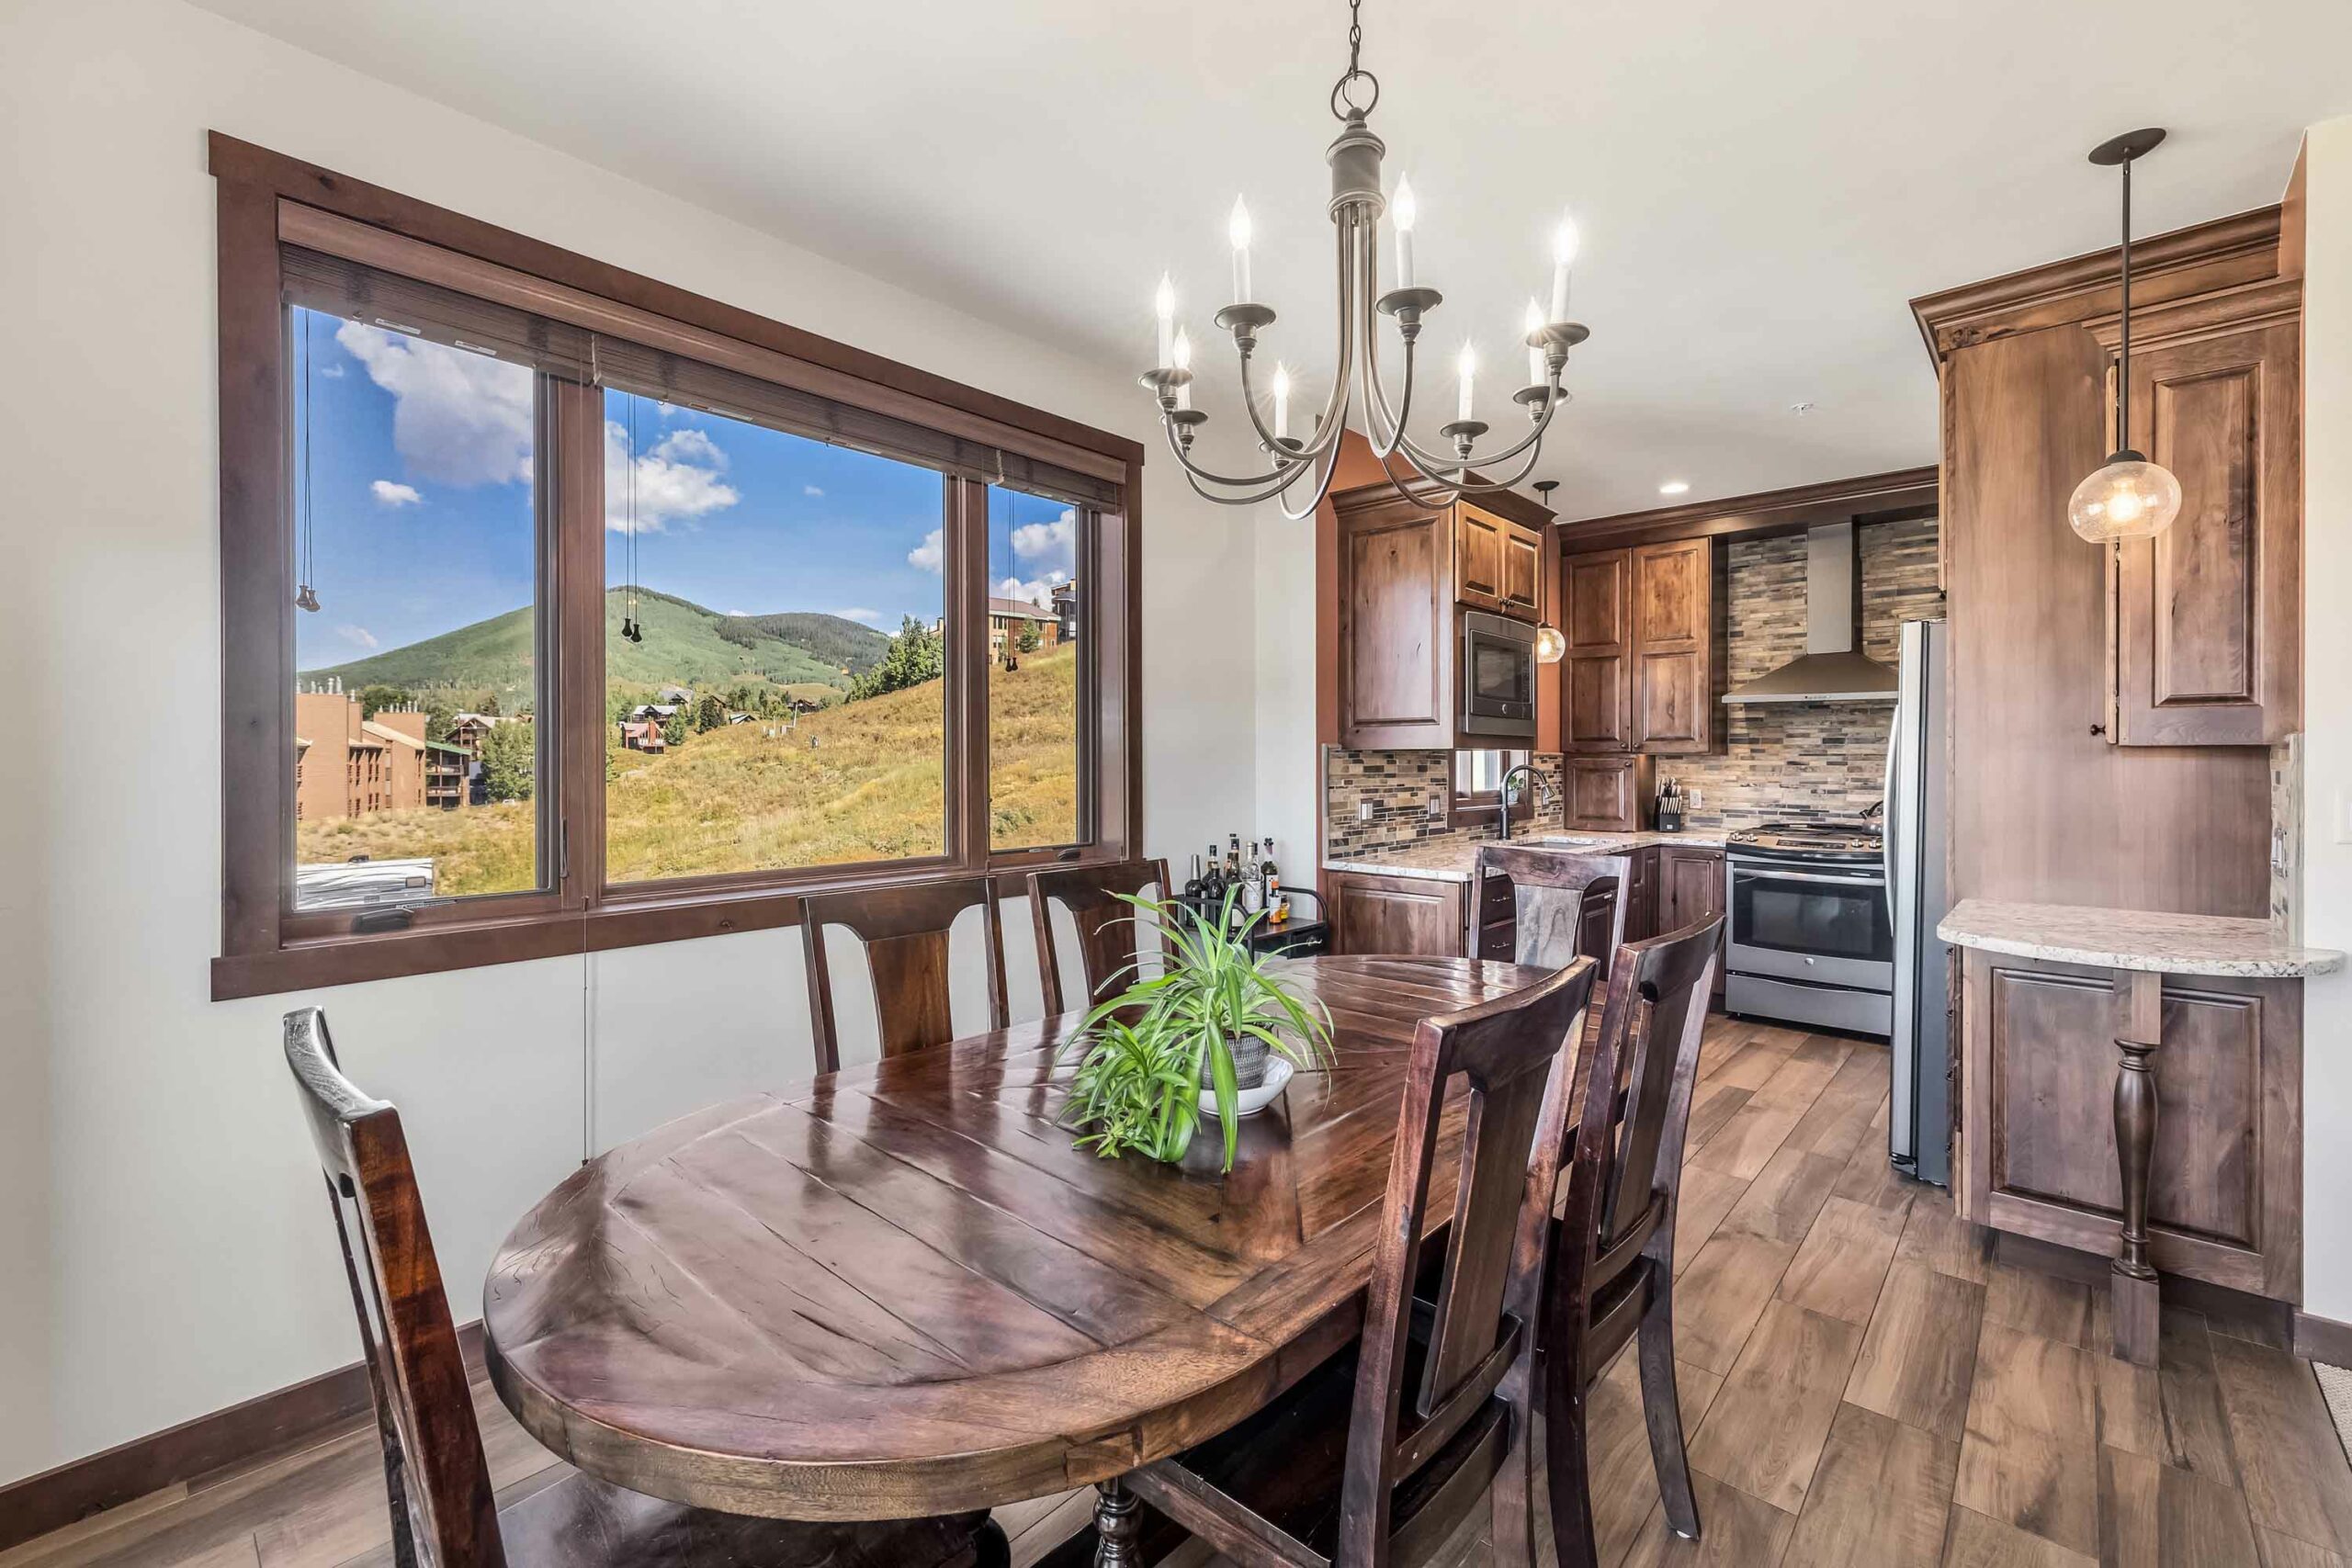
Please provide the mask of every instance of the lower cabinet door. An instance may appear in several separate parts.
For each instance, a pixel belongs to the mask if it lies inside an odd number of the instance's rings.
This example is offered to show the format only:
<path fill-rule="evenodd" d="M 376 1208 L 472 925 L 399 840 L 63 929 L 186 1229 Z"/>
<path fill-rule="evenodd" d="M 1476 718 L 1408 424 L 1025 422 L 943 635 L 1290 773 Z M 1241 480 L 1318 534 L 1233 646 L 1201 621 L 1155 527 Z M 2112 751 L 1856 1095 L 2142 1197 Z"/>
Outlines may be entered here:
<path fill-rule="evenodd" d="M 1360 873 L 1330 873 L 1329 882 L 1334 953 L 1346 955 L 1463 956 L 1466 935 L 1466 886 L 1435 879 L 1384 876 Z"/>

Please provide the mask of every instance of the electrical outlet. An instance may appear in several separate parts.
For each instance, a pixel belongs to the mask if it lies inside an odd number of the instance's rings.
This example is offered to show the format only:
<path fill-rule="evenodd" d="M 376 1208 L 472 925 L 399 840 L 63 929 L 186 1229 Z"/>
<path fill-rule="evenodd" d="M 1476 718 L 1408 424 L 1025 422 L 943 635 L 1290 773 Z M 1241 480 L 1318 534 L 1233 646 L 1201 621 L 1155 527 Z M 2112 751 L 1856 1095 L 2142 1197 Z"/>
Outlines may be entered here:
<path fill-rule="evenodd" d="M 1374 807 L 1373 802 L 1367 799 L 1360 799 L 1358 809 L 1358 820 L 1363 823 L 1373 820 L 1374 814 Z"/>
<path fill-rule="evenodd" d="M 1695 812 L 1703 808 L 1703 792 L 1694 785 L 1686 791 L 1690 809 Z"/>
<path fill-rule="evenodd" d="M 1429 797 L 1427 804 L 1427 816 L 1432 819 L 1441 819 L 1446 816 L 1448 804 L 1446 795 L 1434 794 Z"/>

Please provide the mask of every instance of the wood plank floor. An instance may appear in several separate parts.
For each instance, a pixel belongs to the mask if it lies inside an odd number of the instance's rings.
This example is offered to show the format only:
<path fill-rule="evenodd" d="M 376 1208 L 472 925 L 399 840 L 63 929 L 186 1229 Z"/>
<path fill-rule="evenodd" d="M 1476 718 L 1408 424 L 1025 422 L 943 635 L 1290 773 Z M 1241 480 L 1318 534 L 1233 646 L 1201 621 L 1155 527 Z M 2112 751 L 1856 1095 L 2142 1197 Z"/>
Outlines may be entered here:
<path fill-rule="evenodd" d="M 1936 1190 L 1903 1181 L 1886 1167 L 1887 1053 L 1877 1044 L 1718 1019 L 1710 1026 L 1686 1168 L 1677 1254 L 1679 1381 L 1704 1535 L 1698 1544 L 1674 1540 L 1659 1515 L 1631 1356 L 1621 1359 L 1593 1399 L 1595 1503 L 1609 1568 L 1714 1562 L 1732 1568 L 2352 1568 L 2352 1476 L 2309 1369 L 2254 1326 L 2167 1310 L 2158 1370 L 2141 1371 L 2107 1355 L 2107 1302 L 2101 1290 L 1997 1260 Z M 332 1568 L 389 1560 L 380 1467 L 371 1422 L 308 1447 L 175 1486 L 0 1554 L 0 1568 Z M 502 1497 L 546 1484 L 564 1472 L 481 1387 L 476 1399 Z M 999 1512 L 1025 1565 L 1087 1524 L 1091 1493 L 1037 1499 Z M 1476 1519 L 1443 1552 L 1439 1568 L 1469 1568 L 1492 1557 Z M 1216 1561 L 1197 1546 L 1176 1553 L 1170 1568 L 1200 1568 Z"/>

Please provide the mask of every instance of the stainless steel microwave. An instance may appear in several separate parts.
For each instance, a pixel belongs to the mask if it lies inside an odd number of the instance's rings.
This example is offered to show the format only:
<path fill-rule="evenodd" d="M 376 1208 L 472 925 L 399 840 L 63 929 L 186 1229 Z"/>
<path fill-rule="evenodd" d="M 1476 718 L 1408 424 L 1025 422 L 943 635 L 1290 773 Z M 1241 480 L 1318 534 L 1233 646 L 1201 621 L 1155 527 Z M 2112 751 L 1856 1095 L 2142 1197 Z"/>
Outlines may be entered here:
<path fill-rule="evenodd" d="M 1461 707 L 1458 728 L 1465 734 L 1506 739 L 1532 740 L 1535 734 L 1536 654 L 1534 626 L 1491 614 L 1464 611 L 1459 615 L 1461 644 L 1458 675 Z"/>

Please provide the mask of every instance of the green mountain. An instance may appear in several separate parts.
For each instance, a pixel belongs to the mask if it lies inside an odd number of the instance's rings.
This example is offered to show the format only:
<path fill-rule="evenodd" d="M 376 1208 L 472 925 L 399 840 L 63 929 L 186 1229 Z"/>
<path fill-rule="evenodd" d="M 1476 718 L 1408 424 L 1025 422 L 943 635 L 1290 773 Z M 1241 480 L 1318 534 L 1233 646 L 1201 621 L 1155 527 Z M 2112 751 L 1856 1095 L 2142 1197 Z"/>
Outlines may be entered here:
<path fill-rule="evenodd" d="M 845 688 L 849 674 L 861 674 L 879 661 L 891 641 L 885 634 L 845 618 L 811 612 L 729 617 L 673 595 L 639 590 L 638 609 L 643 642 L 622 640 L 623 590 L 607 591 L 605 636 L 608 681 L 649 687 L 673 682 L 698 689 L 763 678 L 777 684 L 824 683 Z M 347 691 L 379 682 L 415 690 L 430 688 L 488 689 L 520 695 L 529 691 L 533 650 L 531 611 L 520 609 L 349 663 L 300 671 L 305 680 L 339 676 Z"/>

